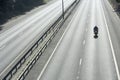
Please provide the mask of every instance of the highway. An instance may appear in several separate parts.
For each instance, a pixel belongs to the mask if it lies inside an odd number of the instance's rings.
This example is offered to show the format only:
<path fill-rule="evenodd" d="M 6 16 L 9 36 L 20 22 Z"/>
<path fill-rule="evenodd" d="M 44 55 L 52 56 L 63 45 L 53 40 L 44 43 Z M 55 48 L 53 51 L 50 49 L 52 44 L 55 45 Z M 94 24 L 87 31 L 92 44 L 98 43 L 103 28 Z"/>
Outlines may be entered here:
<path fill-rule="evenodd" d="M 116 51 L 116 50 L 120 48 L 117 46 L 118 47 L 114 46 L 117 44 L 114 43 L 118 43 L 117 45 L 119 45 L 119 43 L 116 39 L 113 35 L 119 31 L 119 25 L 120 20 L 116 14 L 112 11 L 112 8 L 107 8 L 111 6 L 110 5 L 107 1 L 108 0 L 81 0 L 80 4 L 77 10 L 68 26 L 63 35 L 59 41 L 51 56 L 49 58 L 46 64 L 38 77 L 38 79 L 36 80 L 120 80 L 119 68 L 118 67 L 119 60 L 120 59 L 116 58 L 116 54 L 117 54 L 117 58 L 118 56 L 120 52 L 116 53 Z M 99 30 L 98 37 L 98 39 L 96 39 L 92 36 L 94 36 L 93 31 L 94 26 L 98 26 Z M 107 14 L 107 12 L 110 12 L 110 14 Z M 110 23 L 111 20 L 113 23 Z M 114 22 L 117 24 L 113 24 Z M 116 41 L 118 42 L 114 42 L 114 40 Z M 109 19 L 109 23 L 108 21 Z"/>
<path fill-rule="evenodd" d="M 23 56 L 33 45 L 43 34 L 60 16 L 62 13 L 62 5 L 61 7 L 62 3 L 61 0 L 57 0 L 57 1 L 41 10 L 42 11 L 39 11 L 33 15 L 29 16 L 26 18 L 20 21 L 18 22 L 20 23 L 15 23 L 14 26 L 13 26 L 9 29 L 5 31 L 0 34 L 0 76 L 1 76 L 5 73 L 6 73 L 7 69 L 9 71 L 19 60 L 22 54 Z M 65 10 L 76 0 L 65 0 L 64 3 L 65 7 L 64 5 Z"/>

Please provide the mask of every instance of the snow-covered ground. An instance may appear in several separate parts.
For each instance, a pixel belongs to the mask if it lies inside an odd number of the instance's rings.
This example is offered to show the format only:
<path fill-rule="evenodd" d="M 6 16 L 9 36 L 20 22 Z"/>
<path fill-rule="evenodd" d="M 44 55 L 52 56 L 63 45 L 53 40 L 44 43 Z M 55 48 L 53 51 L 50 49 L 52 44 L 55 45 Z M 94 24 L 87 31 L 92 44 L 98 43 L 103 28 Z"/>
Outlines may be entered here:
<path fill-rule="evenodd" d="M 14 23 L 18 23 L 22 20 L 28 17 L 28 16 L 33 15 L 39 11 L 44 9 L 45 8 L 49 5 L 57 1 L 58 0 L 49 0 L 50 1 L 47 0 L 45 1 L 48 1 L 47 4 L 42 5 L 31 10 L 32 11 L 27 12 L 23 15 L 21 15 L 14 17 L 13 18 L 9 20 L 1 26 L 3 26 L 3 27 L 1 31 L 0 32 L 1 33 L 9 29 L 13 26 L 14 26 Z"/>

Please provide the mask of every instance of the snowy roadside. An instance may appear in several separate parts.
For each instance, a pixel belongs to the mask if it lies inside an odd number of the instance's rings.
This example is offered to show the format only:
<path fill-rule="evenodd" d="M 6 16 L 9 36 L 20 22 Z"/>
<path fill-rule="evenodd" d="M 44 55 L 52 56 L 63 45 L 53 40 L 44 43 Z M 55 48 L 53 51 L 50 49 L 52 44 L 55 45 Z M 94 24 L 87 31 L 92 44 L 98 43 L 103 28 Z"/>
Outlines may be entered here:
<path fill-rule="evenodd" d="M 1 31 L 0 32 L 1 33 L 2 33 L 7 30 L 14 26 L 14 25 L 27 18 L 30 16 L 31 16 L 38 12 L 42 10 L 51 4 L 57 1 L 58 0 L 49 0 L 47 3 L 47 4 L 42 5 L 31 10 L 32 11 L 27 12 L 23 15 L 20 15 L 12 18 L 2 25 L 3 26 Z"/>
<path fill-rule="evenodd" d="M 118 3 L 114 0 L 109 0 L 109 1 L 112 6 L 114 10 L 120 18 L 120 7 L 118 9 L 118 5 L 119 7 L 120 5 L 120 3 Z M 118 10 L 119 10 L 119 11 L 118 12 Z"/>

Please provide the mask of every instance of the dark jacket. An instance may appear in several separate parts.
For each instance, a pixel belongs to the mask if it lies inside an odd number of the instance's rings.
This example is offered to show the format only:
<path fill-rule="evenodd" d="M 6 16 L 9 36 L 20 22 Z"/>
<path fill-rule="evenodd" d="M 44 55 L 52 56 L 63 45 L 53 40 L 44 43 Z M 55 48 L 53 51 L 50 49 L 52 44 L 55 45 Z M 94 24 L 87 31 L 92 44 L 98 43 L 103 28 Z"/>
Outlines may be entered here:
<path fill-rule="evenodd" d="M 98 34 L 98 27 L 96 25 L 94 28 L 94 34 Z"/>

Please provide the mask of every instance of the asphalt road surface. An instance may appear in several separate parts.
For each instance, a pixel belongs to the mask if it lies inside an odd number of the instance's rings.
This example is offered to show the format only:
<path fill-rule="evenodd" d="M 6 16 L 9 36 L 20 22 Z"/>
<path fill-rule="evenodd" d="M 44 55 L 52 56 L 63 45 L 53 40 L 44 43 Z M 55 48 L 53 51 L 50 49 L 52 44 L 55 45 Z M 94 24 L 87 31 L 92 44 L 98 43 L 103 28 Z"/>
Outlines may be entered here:
<path fill-rule="evenodd" d="M 109 28 L 108 26 L 110 32 L 111 38 L 113 44 L 114 52 L 115 50 L 116 59 L 118 64 L 119 72 L 120 70 L 120 34 L 119 36 L 120 30 L 120 26 L 119 28 L 120 24 L 120 18 L 119 20 L 120 15 L 119 18 L 116 14 L 116 13 L 110 5 L 108 1 L 106 0 L 102 0 L 103 6 L 105 13 L 106 17 L 105 15 Z"/>
<path fill-rule="evenodd" d="M 118 66 L 118 62 L 116 59 L 114 46 L 113 48 L 113 40 L 110 34 L 112 34 L 112 31 L 109 31 L 109 23 L 107 23 L 107 19 L 105 14 L 106 10 L 103 3 L 106 3 L 106 1 L 100 0 L 81 0 L 80 6 L 79 7 L 69 25 L 62 36 L 52 54 L 48 60 L 42 71 L 38 78 L 38 80 L 120 80 L 120 78 Z M 98 26 L 99 30 L 98 36 L 98 40 L 94 38 L 93 29 L 94 26 Z M 108 6 L 108 2 L 106 5 Z M 120 21 L 119 18 L 118 21 Z M 120 23 L 115 23 L 118 24 Z"/>
<path fill-rule="evenodd" d="M 62 5 L 61 7 L 62 3 L 61 0 L 57 0 L 57 1 L 45 8 L 40 11 L 39 11 L 33 15 L 29 16 L 26 18 L 22 20 L 18 23 L 15 23 L 14 26 L 4 32 L 0 34 L 0 77 L 5 72 L 15 65 L 16 62 L 17 64 L 17 60 L 21 57 L 20 56 L 26 53 L 24 52 L 27 52 L 28 48 L 33 46 L 32 45 L 43 35 L 43 34 L 50 26 L 51 25 L 59 18 L 62 13 Z M 64 3 L 65 7 L 64 5 L 65 10 L 76 0 L 65 0 Z"/>

